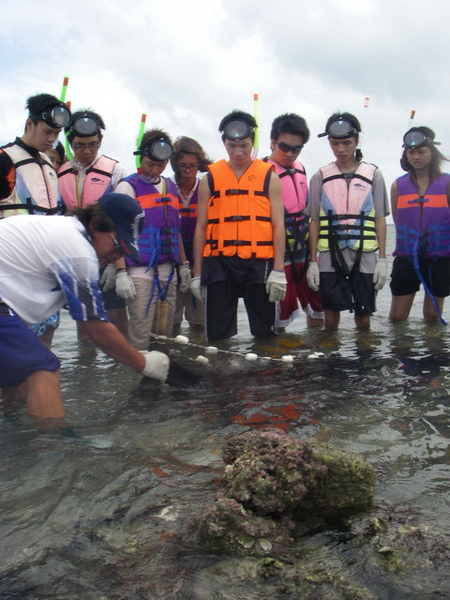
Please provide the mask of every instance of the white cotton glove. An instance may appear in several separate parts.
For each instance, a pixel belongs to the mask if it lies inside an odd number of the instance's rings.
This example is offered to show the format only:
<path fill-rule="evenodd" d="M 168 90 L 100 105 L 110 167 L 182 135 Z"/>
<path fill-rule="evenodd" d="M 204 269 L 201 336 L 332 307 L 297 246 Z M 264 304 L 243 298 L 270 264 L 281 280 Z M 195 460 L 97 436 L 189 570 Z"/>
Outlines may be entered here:
<path fill-rule="evenodd" d="M 313 291 L 318 291 L 320 282 L 320 272 L 319 267 L 317 262 L 310 262 L 308 267 L 306 276 L 308 285 Z"/>
<path fill-rule="evenodd" d="M 111 263 L 109 263 L 104 270 L 102 275 L 100 279 L 100 286 L 104 292 L 108 291 L 115 288 L 116 282 L 116 267 Z"/>
<path fill-rule="evenodd" d="M 199 277 L 195 277 L 191 279 L 190 289 L 192 294 L 200 301 L 204 301 L 205 297 L 205 290 L 204 286 L 201 285 L 201 278 Z"/>
<path fill-rule="evenodd" d="M 118 295 L 119 295 L 127 301 L 133 300 L 135 298 L 136 294 L 134 283 L 132 279 L 126 271 L 118 271 L 116 278 L 116 291 Z"/>
<path fill-rule="evenodd" d="M 375 290 L 378 291 L 382 289 L 385 284 L 387 279 L 388 263 L 387 258 L 379 258 L 376 264 L 373 275 L 373 280 Z"/>
<path fill-rule="evenodd" d="M 269 275 L 267 279 L 266 286 L 266 291 L 269 296 L 269 301 L 272 302 L 280 301 L 284 299 L 286 294 L 287 285 L 287 281 L 286 276 L 284 271 L 272 270 Z"/>
<path fill-rule="evenodd" d="M 170 361 L 169 357 L 164 353 L 157 351 L 141 351 L 145 359 L 145 366 L 141 373 L 145 376 L 151 378 L 164 382 L 165 382 L 168 376 Z"/>
<path fill-rule="evenodd" d="M 185 293 L 189 291 L 191 287 L 191 275 L 189 263 L 184 263 L 179 266 L 180 285 L 179 288 L 182 293 Z"/>

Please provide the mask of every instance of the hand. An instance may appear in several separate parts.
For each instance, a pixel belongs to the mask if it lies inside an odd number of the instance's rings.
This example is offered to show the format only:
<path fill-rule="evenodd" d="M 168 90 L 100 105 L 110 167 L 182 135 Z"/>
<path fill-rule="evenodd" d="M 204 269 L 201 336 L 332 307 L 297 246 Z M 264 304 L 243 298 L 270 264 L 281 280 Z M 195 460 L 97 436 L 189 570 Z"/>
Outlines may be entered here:
<path fill-rule="evenodd" d="M 116 291 L 118 295 L 119 295 L 127 301 L 134 300 L 136 293 L 134 283 L 132 279 L 126 271 L 118 271 L 116 278 Z"/>
<path fill-rule="evenodd" d="M 201 285 L 201 278 L 199 277 L 195 277 L 191 279 L 191 283 L 190 286 L 191 292 L 198 300 L 203 302 L 205 298 L 205 290 L 204 286 Z"/>
<path fill-rule="evenodd" d="M 145 366 L 142 372 L 143 375 L 160 381 L 165 382 L 168 376 L 170 361 L 169 357 L 164 353 L 157 351 L 141 351 L 145 359 Z"/>
<path fill-rule="evenodd" d="M 387 278 L 388 265 L 387 258 L 379 258 L 376 264 L 373 275 L 373 280 L 375 290 L 378 291 L 382 289 L 386 282 Z"/>
<path fill-rule="evenodd" d="M 320 272 L 319 267 L 317 262 L 310 262 L 308 267 L 306 276 L 308 285 L 313 291 L 318 291 L 320 283 Z"/>
<path fill-rule="evenodd" d="M 267 279 L 266 286 L 266 291 L 269 296 L 269 301 L 274 302 L 283 300 L 286 294 L 287 285 L 287 281 L 286 276 L 284 270 L 282 271 L 272 270 L 269 275 Z"/>
<path fill-rule="evenodd" d="M 116 284 L 116 267 L 111 263 L 109 263 L 104 270 L 102 275 L 100 279 L 100 286 L 104 292 L 108 291 L 114 288 Z"/>
<path fill-rule="evenodd" d="M 180 284 L 179 288 L 182 293 L 185 293 L 189 291 L 191 287 L 191 275 L 190 268 L 189 264 L 181 264 L 179 267 Z"/>

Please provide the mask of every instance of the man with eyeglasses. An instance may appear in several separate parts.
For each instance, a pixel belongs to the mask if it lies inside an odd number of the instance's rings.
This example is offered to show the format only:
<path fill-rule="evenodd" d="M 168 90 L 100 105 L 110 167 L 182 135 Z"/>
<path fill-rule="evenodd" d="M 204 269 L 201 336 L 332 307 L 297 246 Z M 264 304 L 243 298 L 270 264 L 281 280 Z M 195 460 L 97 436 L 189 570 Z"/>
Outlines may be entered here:
<path fill-rule="evenodd" d="M 323 325 L 323 314 L 319 293 L 309 287 L 306 278 L 306 273 L 308 266 L 308 245 L 307 240 L 309 219 L 304 213 L 308 200 L 308 193 L 306 173 L 303 164 L 297 160 L 300 153 L 310 136 L 310 132 L 304 118 L 294 113 L 287 113 L 279 116 L 273 121 L 271 131 L 271 155 L 265 161 L 274 165 L 275 170 L 281 181 L 286 233 L 286 247 L 284 265 L 287 281 L 287 289 L 285 298 L 280 303 L 280 316 L 279 327 L 283 329 L 299 316 L 299 303 L 305 313 L 308 326 L 315 327 Z"/>
<path fill-rule="evenodd" d="M 60 361 L 27 326 L 53 313 L 66 304 L 73 319 L 80 322 L 87 336 L 102 350 L 114 359 L 149 377 L 163 381 L 167 378 L 170 358 L 159 352 L 138 352 L 108 319 L 101 297 L 98 281 L 99 264 L 117 259 L 122 255 L 138 260 L 137 240 L 142 228 L 144 214 L 138 202 L 124 194 L 111 193 L 103 196 L 99 201 L 84 208 L 76 208 L 72 216 L 56 216 L 51 218 L 23 215 L 0 220 L 0 386 L 4 396 L 20 400 L 20 393 L 25 395 L 28 413 L 40 427 L 64 427 L 64 412 L 59 381 Z"/>
<path fill-rule="evenodd" d="M 103 137 L 102 130 L 106 129 L 102 117 L 94 111 L 81 109 L 73 114 L 71 122 L 65 129 L 66 138 L 73 152 L 73 158 L 62 165 L 58 172 L 58 178 L 62 200 L 66 210 L 71 210 L 77 207 L 86 207 L 93 203 L 105 194 L 114 190 L 119 182 L 126 174 L 124 169 L 118 161 L 102 154 L 100 150 Z M 116 325 L 123 335 L 128 338 L 128 318 L 125 299 L 118 295 L 115 288 L 117 269 L 125 269 L 124 261 L 119 261 L 116 265 L 112 264 L 106 265 L 100 272 L 103 299 L 110 321 Z M 82 340 L 82 335 L 79 329 L 78 336 Z"/>

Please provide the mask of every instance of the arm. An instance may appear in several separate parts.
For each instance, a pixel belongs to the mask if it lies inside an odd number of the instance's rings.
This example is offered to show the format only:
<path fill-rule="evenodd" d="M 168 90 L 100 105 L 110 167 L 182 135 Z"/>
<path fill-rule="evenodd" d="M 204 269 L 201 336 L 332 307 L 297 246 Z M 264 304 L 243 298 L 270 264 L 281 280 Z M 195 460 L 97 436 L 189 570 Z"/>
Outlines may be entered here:
<path fill-rule="evenodd" d="M 397 182 L 395 180 L 392 184 L 391 189 L 391 210 L 394 221 L 395 222 L 396 217 L 398 194 Z"/>
<path fill-rule="evenodd" d="M 143 354 L 129 344 L 128 342 L 115 326 L 108 322 L 97 320 L 79 321 L 81 328 L 93 343 L 103 351 L 117 361 L 140 372 L 144 369 L 146 361 Z"/>
<path fill-rule="evenodd" d="M 13 162 L 7 153 L 0 149 L 0 200 L 7 198 L 11 195 L 14 189 L 15 183 L 15 179 L 16 175 L 14 166 Z"/>
<path fill-rule="evenodd" d="M 128 195 L 135 199 L 136 199 L 136 194 L 134 189 L 130 184 L 128 181 L 123 180 L 119 182 L 117 186 L 114 190 L 114 192 L 119 193 L 123 193 Z"/>
<path fill-rule="evenodd" d="M 317 220 L 310 220 L 309 225 L 309 238 L 310 258 L 310 262 L 317 262 L 317 247 L 319 236 L 319 230 L 320 222 Z"/>
<path fill-rule="evenodd" d="M 385 183 L 381 172 L 377 169 L 374 174 L 373 187 L 373 193 L 375 213 L 375 227 L 379 251 L 379 258 L 386 258 L 386 239 L 387 233 L 386 220 L 386 216 L 389 215 L 389 201 Z"/>
<path fill-rule="evenodd" d="M 278 176 L 272 171 L 270 180 L 268 196 L 271 204 L 271 218 L 273 229 L 274 261 L 274 270 L 284 270 L 285 236 L 286 236 L 284 214 L 284 209 L 282 199 L 282 192 L 281 183 Z"/>
<path fill-rule="evenodd" d="M 113 191 L 117 191 L 117 187 L 121 180 L 126 177 L 126 172 L 125 170 L 120 163 L 116 163 L 114 167 L 111 179 L 111 184 Z"/>
<path fill-rule="evenodd" d="M 375 219 L 375 226 L 377 239 L 379 248 L 378 253 L 379 251 L 379 258 L 386 258 L 386 235 L 387 229 L 386 222 L 386 218 L 383 216 Z"/>
<path fill-rule="evenodd" d="M 186 256 L 183 239 L 182 238 L 180 233 L 179 236 L 179 259 L 180 263 L 183 263 L 187 261 Z"/>
<path fill-rule="evenodd" d="M 208 209 L 208 202 L 211 195 L 211 191 L 209 185 L 208 178 L 204 176 L 199 185 L 199 197 L 197 207 L 197 219 L 194 237 L 194 264 L 193 273 L 194 277 L 200 277 L 203 257 L 203 253 L 206 236 L 207 217 Z"/>
<path fill-rule="evenodd" d="M 320 201 L 322 190 L 322 178 L 320 170 L 310 179 L 309 194 L 309 200 L 306 212 L 310 217 L 309 226 L 309 238 L 310 262 L 316 262 L 318 258 L 317 253 L 317 247 L 319 238 L 320 224 L 319 216 L 320 206 Z"/>

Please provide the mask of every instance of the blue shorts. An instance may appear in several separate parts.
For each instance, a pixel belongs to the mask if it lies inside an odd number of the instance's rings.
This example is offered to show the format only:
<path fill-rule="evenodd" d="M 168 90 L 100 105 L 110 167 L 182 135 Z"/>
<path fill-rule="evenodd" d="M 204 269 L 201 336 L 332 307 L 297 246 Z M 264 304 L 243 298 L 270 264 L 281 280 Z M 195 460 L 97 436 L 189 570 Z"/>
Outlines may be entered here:
<path fill-rule="evenodd" d="M 60 361 L 49 349 L 45 347 L 39 339 L 11 309 L 5 304 L 0 302 L 0 387 L 16 386 L 24 382 L 30 375 L 39 370 L 58 371 L 60 367 Z"/>

